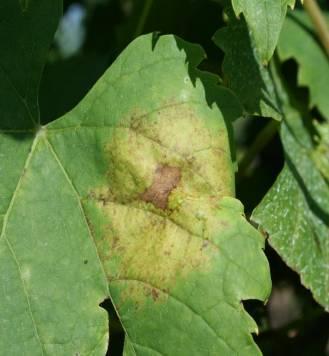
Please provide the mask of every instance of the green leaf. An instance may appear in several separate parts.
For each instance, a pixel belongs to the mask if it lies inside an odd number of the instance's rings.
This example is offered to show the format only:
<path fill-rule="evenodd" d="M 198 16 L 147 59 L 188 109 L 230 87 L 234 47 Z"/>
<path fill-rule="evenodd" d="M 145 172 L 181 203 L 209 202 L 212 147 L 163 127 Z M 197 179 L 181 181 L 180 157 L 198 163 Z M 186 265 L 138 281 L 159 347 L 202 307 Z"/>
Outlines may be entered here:
<path fill-rule="evenodd" d="M 240 100 L 243 105 L 246 112 L 251 115 L 258 115 L 266 117 L 271 117 L 280 121 L 281 116 L 273 84 L 267 67 L 262 64 L 258 54 L 253 40 L 250 35 L 247 24 L 244 19 L 238 20 L 230 14 L 230 8 L 228 11 L 230 19 L 227 27 L 222 28 L 215 33 L 214 37 L 214 41 L 225 53 L 223 64 L 224 80 L 227 87 L 233 90 Z"/>
<path fill-rule="evenodd" d="M 0 41 L 3 48 L 0 57 L 0 97 L 7 99 L 1 101 L 1 116 L 0 129 L 32 129 L 39 124 L 39 115 L 37 103 L 38 89 L 45 60 L 58 20 L 62 10 L 62 2 L 58 0 L 40 5 L 40 1 L 23 0 L 17 1 L 3 0 L 0 5 Z M 48 18 L 44 14 L 52 14 Z"/>
<path fill-rule="evenodd" d="M 241 300 L 253 298 L 265 300 L 270 292 L 269 268 L 263 251 L 264 239 L 244 218 L 242 205 L 234 196 L 234 177 L 229 138 L 232 120 L 241 115 L 241 108 L 233 93 L 218 85 L 218 78 L 195 69 L 205 54 L 200 48 L 171 36 L 154 37 L 148 34 L 132 42 L 77 107 L 63 117 L 41 128 L 25 127 L 23 121 L 13 129 L 2 130 L 0 138 L 1 155 L 11 151 L 11 159 L 1 160 L 0 170 L 7 173 L 13 170 L 20 175 L 7 188 L 8 178 L 0 179 L 0 186 L 3 218 L 0 246 L 0 349 L 7 354 L 105 355 L 108 336 L 106 314 L 98 305 L 106 298 L 111 299 L 125 330 L 125 354 L 151 354 L 210 355 L 239 353 L 249 355 L 260 353 L 250 333 L 257 331 L 257 326 L 241 305 Z M 42 23 L 43 18 L 37 11 L 33 21 Z"/>
<path fill-rule="evenodd" d="M 329 123 L 325 122 L 325 123 L 316 124 L 316 128 L 318 135 L 316 138 L 317 145 L 313 153 L 312 157 L 318 169 L 329 182 Z"/>
<path fill-rule="evenodd" d="M 0 198 L 0 226 L 5 212 L 8 208 L 14 189 L 23 170 L 26 157 L 31 147 L 35 129 L 39 124 L 39 114 L 37 102 L 38 88 L 49 45 L 56 27 L 61 11 L 61 1 L 54 1 L 40 5 L 33 1 L 9 1 L 1 1 L 0 8 L 0 38 L 2 49 L 0 56 L 0 88 L 1 108 L 0 131 L 9 134 L 2 136 L 0 143 L 0 158 L 2 167 L 0 171 L 1 175 Z M 44 13 L 53 14 L 49 18 L 43 17 Z"/>
<path fill-rule="evenodd" d="M 328 94 L 329 72 L 329 62 L 326 54 L 317 41 L 312 26 L 305 13 L 301 11 L 296 11 L 286 18 L 278 45 L 278 53 L 282 62 L 291 58 L 295 59 L 299 65 L 298 74 L 298 81 L 299 85 L 308 87 L 310 92 L 310 108 L 316 106 L 322 115 L 329 120 L 329 105 Z"/>
<path fill-rule="evenodd" d="M 144 36 L 133 42 L 118 59 L 79 106 L 65 117 L 49 126 L 47 135 L 49 142 L 69 177 L 74 177 L 74 184 L 82 201 L 109 283 L 110 295 L 126 332 L 126 345 L 136 353 L 162 353 L 173 354 L 179 350 L 180 354 L 219 353 L 229 354 L 233 351 L 245 350 L 256 354 L 257 349 L 248 332 L 256 330 L 256 326 L 243 310 L 240 301 L 246 298 L 266 298 L 269 291 L 268 268 L 261 250 L 263 244 L 262 237 L 243 219 L 241 203 L 230 197 L 234 194 L 232 165 L 226 126 L 237 116 L 241 115 L 237 101 L 226 89 L 217 87 L 215 77 L 199 73 L 194 68 L 204 55 L 199 47 L 190 45 L 171 36 L 160 37 L 152 49 L 152 36 Z M 75 162 L 74 157 L 83 157 L 86 174 L 80 176 L 81 166 Z M 230 325 L 237 325 L 233 336 Z M 248 267 L 252 264 L 254 268 L 251 274 Z M 72 143 L 69 149 L 64 142 Z M 213 102 L 213 98 L 219 98 L 218 103 Z"/>
<path fill-rule="evenodd" d="M 67 178 L 59 168 L 48 146 L 42 144 L 43 130 L 39 128 L 38 88 L 46 56 L 62 9 L 62 1 L 7 1 L 0 2 L 0 35 L 2 50 L 0 54 L 0 94 L 1 98 L 0 141 L 0 224 L 1 228 L 0 247 L 0 345 L 1 355 L 75 355 L 79 352 L 83 354 L 106 354 L 108 326 L 106 315 L 97 306 L 108 292 L 106 280 L 101 271 L 94 244 L 91 240 L 79 199 L 67 183 Z"/>
<path fill-rule="evenodd" d="M 238 17 L 242 12 L 245 18 L 252 37 L 260 57 L 261 62 L 264 64 L 268 63 L 273 54 L 277 44 L 288 6 L 293 7 L 295 3 L 295 0 L 265 0 L 261 1 L 257 0 L 232 0 L 232 5 L 235 13 Z"/>
<path fill-rule="evenodd" d="M 286 163 L 276 182 L 252 214 L 252 220 L 259 224 L 261 228 L 268 233 L 271 246 L 276 250 L 286 263 L 300 275 L 302 283 L 312 291 L 314 298 L 329 311 L 329 282 L 328 277 L 329 255 L 329 186 L 322 171 L 327 173 L 327 165 L 325 156 L 323 155 L 322 142 L 315 148 L 312 138 L 309 117 L 302 118 L 301 112 L 296 109 L 286 96 L 283 100 L 284 121 L 281 130 L 281 138 L 285 153 Z"/>

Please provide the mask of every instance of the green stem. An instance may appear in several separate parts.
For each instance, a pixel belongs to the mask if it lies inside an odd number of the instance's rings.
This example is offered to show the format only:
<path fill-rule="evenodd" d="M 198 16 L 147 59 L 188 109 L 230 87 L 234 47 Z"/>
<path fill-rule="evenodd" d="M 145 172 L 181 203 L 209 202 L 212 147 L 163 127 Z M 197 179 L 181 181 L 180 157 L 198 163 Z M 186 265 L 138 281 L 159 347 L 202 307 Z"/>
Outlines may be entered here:
<path fill-rule="evenodd" d="M 135 38 L 142 34 L 145 24 L 146 21 L 153 3 L 153 0 L 145 0 L 144 7 L 138 23 L 134 34 L 134 38 Z"/>
<path fill-rule="evenodd" d="M 247 170 L 257 154 L 258 153 L 263 150 L 263 149 L 275 135 L 279 125 L 279 121 L 271 120 L 258 134 L 254 141 L 248 150 L 243 157 L 239 160 L 238 164 L 239 170 L 239 176 L 244 176 Z"/>
<path fill-rule="evenodd" d="M 326 21 L 321 12 L 321 10 L 316 1 L 317 0 L 304 0 L 304 7 L 305 9 L 308 13 L 315 27 L 318 34 L 319 39 L 323 46 L 328 56 L 329 56 L 329 30 L 328 25 Z"/>

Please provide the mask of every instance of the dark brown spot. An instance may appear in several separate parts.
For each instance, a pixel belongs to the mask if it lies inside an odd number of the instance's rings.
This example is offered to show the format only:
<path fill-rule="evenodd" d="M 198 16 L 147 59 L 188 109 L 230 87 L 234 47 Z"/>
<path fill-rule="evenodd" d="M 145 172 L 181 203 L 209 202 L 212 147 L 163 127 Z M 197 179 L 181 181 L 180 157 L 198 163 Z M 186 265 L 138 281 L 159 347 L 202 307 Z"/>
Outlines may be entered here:
<path fill-rule="evenodd" d="M 159 297 L 159 293 L 156 289 L 152 288 L 151 293 L 151 295 L 154 301 L 156 301 Z"/>
<path fill-rule="evenodd" d="M 172 190 L 176 188 L 181 178 L 181 173 L 179 167 L 172 167 L 166 165 L 160 166 L 156 169 L 152 185 L 141 195 L 141 199 L 146 202 L 152 203 L 156 208 L 166 209 L 168 205 L 168 198 Z"/>
<path fill-rule="evenodd" d="M 113 237 L 111 241 L 111 247 L 113 250 L 117 248 L 119 241 L 119 237 L 117 236 L 113 236 Z"/>

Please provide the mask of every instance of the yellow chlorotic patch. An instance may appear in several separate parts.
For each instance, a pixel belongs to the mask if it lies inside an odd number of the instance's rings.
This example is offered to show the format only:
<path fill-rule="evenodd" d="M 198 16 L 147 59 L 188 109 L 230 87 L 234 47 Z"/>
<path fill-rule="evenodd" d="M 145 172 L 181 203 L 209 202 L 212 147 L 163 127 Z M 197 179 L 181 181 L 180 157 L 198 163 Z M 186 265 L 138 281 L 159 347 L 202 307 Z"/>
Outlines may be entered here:
<path fill-rule="evenodd" d="M 109 221 L 105 240 L 102 244 L 102 248 L 106 248 L 107 253 L 103 257 L 105 265 L 108 263 L 109 280 L 123 279 L 127 278 L 147 283 L 165 290 L 173 286 L 178 277 L 185 276 L 191 271 L 198 269 L 206 271 L 212 252 L 217 252 L 216 247 L 201 238 L 186 231 L 168 218 L 157 215 L 151 212 L 114 203 L 98 204 Z"/>
<path fill-rule="evenodd" d="M 168 105 L 159 111 L 146 116 L 141 113 L 132 115 L 123 121 L 114 129 L 110 141 L 105 148 L 109 163 L 108 176 L 108 186 L 92 190 L 89 196 L 95 203 L 102 217 L 102 235 L 98 242 L 98 248 L 110 281 L 122 281 L 129 279 L 129 287 L 126 291 L 127 296 L 135 300 L 148 296 L 158 302 L 175 284 L 178 278 L 186 276 L 193 271 L 208 272 L 213 253 L 218 253 L 218 248 L 212 240 L 214 232 L 226 228 L 216 215 L 218 204 L 222 197 L 233 195 L 233 174 L 226 129 L 221 120 L 208 122 L 201 118 L 186 104 Z"/>

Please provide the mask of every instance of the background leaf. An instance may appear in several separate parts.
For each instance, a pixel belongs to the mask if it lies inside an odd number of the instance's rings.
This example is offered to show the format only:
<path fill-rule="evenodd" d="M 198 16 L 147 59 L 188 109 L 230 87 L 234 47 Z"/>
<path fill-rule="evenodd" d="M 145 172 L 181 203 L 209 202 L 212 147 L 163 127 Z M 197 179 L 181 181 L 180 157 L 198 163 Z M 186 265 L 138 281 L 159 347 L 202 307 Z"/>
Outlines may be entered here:
<path fill-rule="evenodd" d="M 288 6 L 293 7 L 295 3 L 295 0 L 266 0 L 262 1 L 252 0 L 232 0 L 232 5 L 236 16 L 239 16 L 242 12 L 249 28 L 262 64 L 264 64 L 268 62 L 272 56 L 277 44 Z"/>
<path fill-rule="evenodd" d="M 318 169 L 326 179 L 329 182 L 329 123 L 325 122 L 323 123 L 318 123 L 316 126 L 317 133 L 316 140 L 317 145 L 313 153 L 312 157 Z"/>
<path fill-rule="evenodd" d="M 329 120 L 329 106 L 328 93 L 329 71 L 329 64 L 328 57 L 319 44 L 310 21 L 305 13 L 301 11 L 296 11 L 288 16 L 284 24 L 278 45 L 278 53 L 281 60 L 285 61 L 292 58 L 298 62 L 298 85 L 309 87 L 310 97 L 310 108 L 316 106 L 322 115 Z"/>
<path fill-rule="evenodd" d="M 38 125 L 39 121 L 39 115 L 37 101 L 39 84 L 49 46 L 56 28 L 58 20 L 62 10 L 62 1 L 54 1 L 48 4 L 41 5 L 35 1 L 1 1 L 0 10 L 0 39 L 3 47 L 0 58 L 0 96 L 7 99 L 1 101 L 1 106 L 2 116 L 0 125 L 0 129 L 32 129 Z M 45 13 L 52 14 L 47 20 L 43 17 Z"/>
<path fill-rule="evenodd" d="M 215 43 L 224 51 L 225 55 L 223 63 L 223 68 L 225 85 L 233 90 L 239 98 L 244 107 L 246 112 L 251 115 L 260 115 L 266 117 L 271 117 L 280 120 L 281 116 L 273 84 L 268 71 L 267 67 L 262 64 L 252 39 L 247 25 L 244 19 L 237 20 L 234 16 L 230 15 L 231 11 L 228 8 L 229 18 L 228 26 L 218 30 L 214 36 Z"/>
<path fill-rule="evenodd" d="M 326 160 L 322 149 L 321 154 L 312 139 L 312 124 L 308 116 L 302 113 L 294 107 L 294 102 L 281 92 L 281 97 L 283 105 L 284 119 L 281 130 L 281 137 L 284 148 L 286 163 L 275 184 L 254 211 L 252 217 L 269 235 L 269 242 L 290 267 L 299 273 L 303 284 L 311 290 L 315 299 L 328 310 L 329 302 L 329 287 L 327 266 L 329 262 L 329 188 L 325 176 L 320 171 L 327 169 L 322 163 Z M 314 155 L 318 157 L 314 161 Z"/>
<path fill-rule="evenodd" d="M 39 5 L 34 2 L 14 1 L 2 1 L 0 5 L 0 39 L 3 49 L 0 54 L 0 84 L 1 110 L 0 131 L 2 138 L 0 143 L 1 175 L 2 183 L 0 187 L 0 224 L 3 219 L 24 166 L 24 162 L 32 144 L 33 133 L 39 123 L 39 115 L 37 103 L 38 87 L 49 46 L 61 12 L 61 1 L 54 1 L 50 4 Z M 43 16 L 44 12 L 54 14 L 51 18 L 46 20 Z"/>

